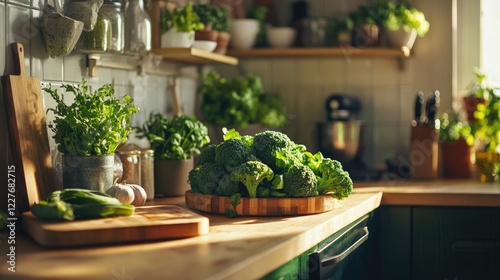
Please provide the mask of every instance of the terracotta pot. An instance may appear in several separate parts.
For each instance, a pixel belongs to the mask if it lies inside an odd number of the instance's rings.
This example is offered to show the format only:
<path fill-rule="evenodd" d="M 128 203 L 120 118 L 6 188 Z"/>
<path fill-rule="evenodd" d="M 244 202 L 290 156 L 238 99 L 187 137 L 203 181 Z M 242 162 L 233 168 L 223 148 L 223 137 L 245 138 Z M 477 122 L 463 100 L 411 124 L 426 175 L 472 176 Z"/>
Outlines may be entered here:
<path fill-rule="evenodd" d="M 476 119 L 474 116 L 474 111 L 475 113 L 478 104 L 482 104 L 486 101 L 482 98 L 474 97 L 463 97 L 463 105 L 465 110 L 467 114 L 467 119 L 470 125 L 476 121 Z"/>
<path fill-rule="evenodd" d="M 161 197 L 183 196 L 187 190 L 190 190 L 190 186 L 188 182 L 188 177 L 189 173 L 194 167 L 194 162 L 193 158 L 183 160 L 161 160 L 155 159 L 154 164 L 154 176 L 155 192 L 156 196 Z"/>
<path fill-rule="evenodd" d="M 470 159 L 471 153 L 471 147 L 467 145 L 466 141 L 461 138 L 456 141 L 450 142 L 440 143 L 442 160 L 443 174 L 444 178 L 471 178 L 471 163 Z"/>
<path fill-rule="evenodd" d="M 219 32 L 217 39 L 217 46 L 215 50 L 214 51 L 215 53 L 224 54 L 227 52 L 228 47 L 231 37 L 230 33 L 226 32 Z"/>
<path fill-rule="evenodd" d="M 353 29 L 353 33 L 352 44 L 356 47 L 363 47 L 378 46 L 379 42 L 379 27 L 376 25 L 369 24 L 365 24 L 363 25 L 354 27 Z"/>
<path fill-rule="evenodd" d="M 195 40 L 204 40 L 213 41 L 217 41 L 219 33 L 218 31 L 214 30 L 205 30 L 201 31 L 196 31 L 195 34 Z"/>

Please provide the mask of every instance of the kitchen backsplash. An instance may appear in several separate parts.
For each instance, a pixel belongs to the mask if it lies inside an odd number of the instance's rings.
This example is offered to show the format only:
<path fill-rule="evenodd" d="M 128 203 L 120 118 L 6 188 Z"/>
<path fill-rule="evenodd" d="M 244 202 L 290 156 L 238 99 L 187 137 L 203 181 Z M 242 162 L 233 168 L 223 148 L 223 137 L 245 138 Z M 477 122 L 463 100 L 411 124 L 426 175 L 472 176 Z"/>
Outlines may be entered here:
<path fill-rule="evenodd" d="M 331 93 L 340 93 L 360 97 L 363 106 L 359 119 L 366 121 L 366 141 L 365 161 L 371 165 L 381 165 L 386 158 L 409 154 L 409 127 L 413 112 L 413 101 L 416 92 L 421 89 L 428 93 L 436 89 L 442 90 L 442 107 L 451 108 L 451 34 L 446 33 L 451 31 L 451 0 L 443 1 L 419 0 L 414 4 L 425 12 L 431 24 L 431 30 L 425 38 L 418 39 L 411 58 L 404 60 L 402 70 L 398 61 L 393 58 L 355 58 L 348 55 L 344 57 L 253 59 L 242 59 L 237 69 L 261 76 L 266 91 L 280 94 L 285 100 L 287 110 L 291 117 L 290 125 L 284 129 L 295 141 L 306 144 L 312 151 L 316 149 L 315 131 L 316 123 L 325 120 L 324 102 Z M 52 59 L 46 55 L 36 21 L 41 14 L 42 3 L 35 0 L 0 0 L 0 46 L 4 47 L 0 55 L 0 74 L 5 75 L 13 73 L 10 43 L 19 42 L 25 46 L 27 73 L 55 86 L 63 82 L 79 82 L 87 73 L 85 55 L 74 54 L 61 58 Z M 118 94 L 131 93 L 142 110 L 135 119 L 136 125 L 152 110 L 167 112 L 171 109 L 168 91 L 168 78 L 160 75 L 139 75 L 135 71 L 117 70 L 102 68 L 98 77 L 90 79 L 91 85 L 97 86 L 107 83 L 114 83 Z M 311 15 L 334 15 L 355 10 L 360 3 L 370 2 L 345 0 L 337 1 L 311 1 Z M 196 78 L 183 78 L 181 82 L 181 95 L 184 100 L 186 113 L 194 112 Z M 5 114 L 0 115 L 0 148 L 0 162 L 3 167 L 9 164 L 8 153 L 8 141 Z M 232 65 L 218 68 L 223 73 L 237 73 Z M 291 1 L 276 1 L 278 8 L 288 9 Z M 1 93 L 0 112 L 5 110 L 4 98 Z M 280 14 L 280 21 L 287 21 L 287 12 Z M 46 100 L 46 105 L 50 106 L 50 100 Z"/>

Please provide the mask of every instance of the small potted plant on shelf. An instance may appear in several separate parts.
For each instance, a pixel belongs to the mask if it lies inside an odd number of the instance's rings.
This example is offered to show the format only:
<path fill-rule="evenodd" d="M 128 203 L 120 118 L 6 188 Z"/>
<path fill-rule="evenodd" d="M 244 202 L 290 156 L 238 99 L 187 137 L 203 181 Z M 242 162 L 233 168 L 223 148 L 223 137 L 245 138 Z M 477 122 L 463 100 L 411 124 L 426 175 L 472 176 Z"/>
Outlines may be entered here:
<path fill-rule="evenodd" d="M 46 110 L 54 113 L 55 119 L 47 125 L 54 133 L 54 138 L 58 150 L 62 155 L 62 175 L 64 188 L 83 188 L 104 191 L 113 185 L 114 165 L 114 154 L 119 144 L 127 141 L 127 136 L 132 130 L 130 123 L 130 117 L 140 109 L 133 105 L 133 100 L 128 94 L 120 98 L 115 97 L 115 92 L 112 86 L 108 84 L 101 87 L 93 92 L 89 90 L 86 80 L 82 79 L 81 85 L 63 84 L 60 88 L 65 90 L 65 94 L 59 94 L 56 88 L 52 90 L 51 86 L 42 88 L 56 101 L 56 107 Z M 74 101 L 71 105 L 66 104 L 64 97 L 70 94 L 74 94 Z"/>
<path fill-rule="evenodd" d="M 160 17 L 160 24 L 162 33 L 161 38 L 161 48 L 178 47 L 191 47 L 194 41 L 195 31 L 203 30 L 204 26 L 197 14 L 194 11 L 192 4 L 189 1 L 184 8 L 180 8 L 176 7 L 171 11 L 167 9 L 163 10 Z"/>
<path fill-rule="evenodd" d="M 229 24 L 230 14 L 227 8 L 215 6 L 215 17 L 216 21 L 213 25 L 213 29 L 218 31 L 217 44 L 216 48 L 214 52 L 222 54 L 226 54 L 231 37 L 229 30 Z"/>
<path fill-rule="evenodd" d="M 474 143 L 474 138 L 471 132 L 471 128 L 467 122 L 460 120 L 460 116 L 456 111 L 451 113 L 443 113 L 439 119 L 440 121 L 440 125 L 438 129 L 438 139 L 441 150 L 443 173 L 444 178 L 470 178 L 471 174 L 471 148 Z"/>
<path fill-rule="evenodd" d="M 356 47 L 371 47 L 379 45 L 379 27 L 377 23 L 377 19 L 369 7 L 362 5 L 355 11 L 349 15 L 354 24 L 352 31 L 352 45 Z"/>
<path fill-rule="evenodd" d="M 288 121 L 280 96 L 263 93 L 261 78 L 251 75 L 230 79 L 221 77 L 217 72 L 213 71 L 202 77 L 202 84 L 199 88 L 198 92 L 202 95 L 202 100 L 201 109 L 204 122 L 209 125 L 209 130 L 212 142 L 217 143 L 222 142 L 222 128 L 225 127 L 229 129 L 233 128 L 238 130 L 243 135 L 252 135 L 258 132 L 271 128 L 277 129 L 283 127 Z"/>
<path fill-rule="evenodd" d="M 481 172 L 480 177 L 481 181 L 486 182 L 490 182 L 499 181 L 500 171 L 500 102 L 499 89 L 492 88 L 488 88 L 485 92 L 485 102 L 477 105 L 474 115 L 476 121 L 471 125 L 476 141 L 476 164 Z"/>
<path fill-rule="evenodd" d="M 463 97 L 463 104 L 465 108 L 467 115 L 467 119 L 470 124 L 474 123 L 477 120 L 474 116 L 478 104 L 481 104 L 485 102 L 485 95 L 489 95 L 491 90 L 486 84 L 486 75 L 476 68 L 474 71 L 474 75 L 475 79 L 468 87 L 466 96 Z"/>
<path fill-rule="evenodd" d="M 135 128 L 138 138 L 145 138 L 149 141 L 150 147 L 154 152 L 154 174 L 155 194 L 165 196 L 180 196 L 184 195 L 185 191 L 191 189 L 188 183 L 188 173 L 194 166 L 194 161 L 193 156 L 200 153 L 200 149 L 210 142 L 207 127 L 193 116 L 180 115 L 172 119 L 168 119 L 161 114 L 152 112 L 146 122 L 140 127 Z"/>
<path fill-rule="evenodd" d="M 193 6 L 194 11 L 197 15 L 199 17 L 200 21 L 204 26 L 204 30 L 199 30 L 195 32 L 195 40 L 202 40 L 217 41 L 218 34 L 218 30 L 214 29 L 214 25 L 217 25 L 217 20 L 218 20 L 216 12 L 217 7 L 210 4 L 202 4 Z"/>
<path fill-rule="evenodd" d="M 412 48 L 417 36 L 422 37 L 428 33 L 430 25 L 426 19 L 424 13 L 413 7 L 408 3 L 404 1 L 392 2 L 394 1 L 386 0 L 377 3 L 374 9 L 377 18 L 380 23 L 380 25 L 384 27 L 390 44 L 396 47 L 405 47 L 408 51 Z"/>
<path fill-rule="evenodd" d="M 333 18 L 328 21 L 327 29 L 328 39 L 327 45 L 340 46 L 351 45 L 352 41 L 351 36 L 354 25 L 353 20 L 349 17 L 344 18 Z"/>

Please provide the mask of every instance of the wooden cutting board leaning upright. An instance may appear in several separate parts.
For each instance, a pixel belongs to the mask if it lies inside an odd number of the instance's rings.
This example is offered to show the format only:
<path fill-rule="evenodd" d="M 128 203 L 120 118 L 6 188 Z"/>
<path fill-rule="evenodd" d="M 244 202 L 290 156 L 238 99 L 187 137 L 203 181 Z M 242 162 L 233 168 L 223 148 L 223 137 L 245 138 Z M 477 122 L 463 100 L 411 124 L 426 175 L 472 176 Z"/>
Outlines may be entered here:
<path fill-rule="evenodd" d="M 13 148 L 13 157 L 15 168 L 15 185 L 17 194 L 16 201 L 20 212 L 28 211 L 31 205 L 45 197 L 54 190 L 54 179 L 46 126 L 46 117 L 41 90 L 40 79 L 28 76 L 25 70 L 23 44 L 13 42 L 12 46 L 15 74 L 2 76 L 2 84 L 6 103 L 10 137 Z"/>

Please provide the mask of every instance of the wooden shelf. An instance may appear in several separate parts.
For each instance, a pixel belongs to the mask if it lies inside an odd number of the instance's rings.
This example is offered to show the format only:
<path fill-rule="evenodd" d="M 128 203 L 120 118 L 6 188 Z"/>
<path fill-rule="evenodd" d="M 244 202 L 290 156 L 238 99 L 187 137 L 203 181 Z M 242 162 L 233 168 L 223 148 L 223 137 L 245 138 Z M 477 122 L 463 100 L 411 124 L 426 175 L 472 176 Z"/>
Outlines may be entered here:
<path fill-rule="evenodd" d="M 186 63 L 197 64 L 210 64 L 219 63 L 231 65 L 238 65 L 238 60 L 237 58 L 221 54 L 209 52 L 202 50 L 194 48 L 163 48 L 161 49 L 153 49 L 151 53 L 161 56 L 165 59 L 171 61 Z"/>
<path fill-rule="evenodd" d="M 329 56 L 348 57 L 373 57 L 404 58 L 409 57 L 410 53 L 409 49 L 387 48 L 376 47 L 368 48 L 359 48 L 350 46 L 348 47 L 332 47 L 310 48 L 258 48 L 246 50 L 229 50 L 228 55 L 240 58 L 261 57 L 325 57 Z"/>

